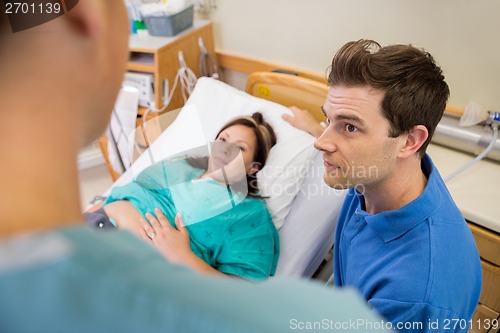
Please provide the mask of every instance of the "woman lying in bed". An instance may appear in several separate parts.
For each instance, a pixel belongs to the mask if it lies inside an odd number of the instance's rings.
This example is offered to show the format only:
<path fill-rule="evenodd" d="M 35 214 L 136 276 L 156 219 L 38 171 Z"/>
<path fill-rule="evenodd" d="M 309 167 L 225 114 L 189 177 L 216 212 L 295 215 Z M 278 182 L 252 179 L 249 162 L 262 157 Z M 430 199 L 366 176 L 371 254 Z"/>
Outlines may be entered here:
<path fill-rule="evenodd" d="M 271 147 L 276 143 L 276 137 L 270 125 L 264 121 L 260 112 L 248 117 L 239 117 L 225 124 L 216 137 L 209 158 L 176 158 L 158 163 L 141 172 L 134 182 L 114 189 L 98 211 L 86 214 L 88 219 L 101 223 L 112 223 L 119 228 L 130 230 L 155 246 L 171 262 L 187 266 L 201 273 L 234 275 L 251 280 L 262 280 L 275 273 L 279 252 L 279 238 L 264 201 L 259 195 L 255 173 L 264 166 Z"/>

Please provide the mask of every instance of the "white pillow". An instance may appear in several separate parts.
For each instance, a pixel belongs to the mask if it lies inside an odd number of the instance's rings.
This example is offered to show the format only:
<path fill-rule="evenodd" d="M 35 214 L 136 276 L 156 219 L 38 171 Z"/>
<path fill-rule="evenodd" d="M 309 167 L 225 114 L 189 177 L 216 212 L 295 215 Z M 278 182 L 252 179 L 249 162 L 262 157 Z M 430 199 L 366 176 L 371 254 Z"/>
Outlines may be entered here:
<path fill-rule="evenodd" d="M 120 178 L 114 185 L 119 185 L 127 183 L 148 165 L 179 152 L 205 144 L 214 140 L 216 135 L 222 126 L 230 119 L 243 115 L 251 115 L 256 112 L 261 112 L 264 118 L 273 128 L 277 137 L 277 143 L 271 151 L 265 166 L 257 175 L 258 183 L 261 195 L 267 197 L 266 202 L 274 223 L 278 229 L 282 226 L 290 210 L 292 201 L 300 190 L 303 179 L 308 167 L 307 163 L 314 155 L 315 150 L 313 146 L 314 138 L 306 132 L 296 129 L 280 117 L 285 113 L 292 114 L 288 108 L 279 104 L 255 97 L 215 79 L 203 77 L 198 79 L 197 83 L 187 102 L 175 120 L 156 140 L 150 148 L 150 152 L 143 153 L 127 173 Z M 150 156 L 154 156 L 154 161 L 150 161 Z"/>

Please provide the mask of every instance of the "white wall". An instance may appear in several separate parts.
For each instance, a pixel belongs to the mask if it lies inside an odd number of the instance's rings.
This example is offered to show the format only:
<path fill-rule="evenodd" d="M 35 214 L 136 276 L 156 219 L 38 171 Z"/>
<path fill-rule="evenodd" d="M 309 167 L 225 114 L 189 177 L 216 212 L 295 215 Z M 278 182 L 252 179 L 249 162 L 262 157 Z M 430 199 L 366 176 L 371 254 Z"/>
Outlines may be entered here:
<path fill-rule="evenodd" d="M 347 41 L 363 38 L 375 39 L 384 45 L 394 43 L 413 44 L 424 48 L 434 56 L 443 69 L 451 91 L 451 104 L 464 106 L 471 98 L 489 109 L 500 110 L 500 0 L 310 0 L 304 1 L 292 0 L 217 0 L 217 10 L 209 17 L 214 21 L 216 45 L 220 49 L 238 54 L 293 66 L 324 74 L 336 50 Z"/>

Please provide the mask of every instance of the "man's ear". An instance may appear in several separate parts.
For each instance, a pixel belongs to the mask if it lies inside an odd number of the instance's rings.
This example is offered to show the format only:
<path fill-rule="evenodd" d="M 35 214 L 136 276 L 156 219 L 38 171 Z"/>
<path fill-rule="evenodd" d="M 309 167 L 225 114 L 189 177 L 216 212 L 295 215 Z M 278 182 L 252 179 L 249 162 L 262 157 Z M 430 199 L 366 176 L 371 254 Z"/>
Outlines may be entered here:
<path fill-rule="evenodd" d="M 410 130 L 406 135 L 406 139 L 403 145 L 400 150 L 399 155 L 400 158 L 405 158 L 409 157 L 413 155 L 417 152 L 427 139 L 429 135 L 427 128 L 423 125 L 417 125 Z"/>
<path fill-rule="evenodd" d="M 250 169 L 248 173 L 249 175 L 253 175 L 254 174 L 260 170 L 262 166 L 262 164 L 258 162 L 252 162 Z"/>
<path fill-rule="evenodd" d="M 98 36 L 101 32 L 105 23 L 104 21 L 105 17 L 104 12 L 105 8 L 102 0 L 98 1 L 92 0 L 82 0 L 73 8 L 67 12 L 64 16 L 70 26 L 70 29 L 74 29 L 74 31 L 88 37 L 93 38 Z"/>

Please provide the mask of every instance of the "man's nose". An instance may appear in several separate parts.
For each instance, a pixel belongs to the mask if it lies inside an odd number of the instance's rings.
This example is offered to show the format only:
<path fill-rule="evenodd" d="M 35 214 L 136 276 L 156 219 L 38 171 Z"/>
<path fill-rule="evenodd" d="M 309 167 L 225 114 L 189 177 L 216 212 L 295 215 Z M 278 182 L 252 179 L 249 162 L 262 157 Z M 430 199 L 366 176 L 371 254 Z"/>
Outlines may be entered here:
<path fill-rule="evenodd" d="M 329 125 L 324 131 L 316 140 L 314 143 L 314 147 L 317 149 L 321 151 L 329 152 L 333 152 L 337 150 L 336 141 L 335 136 L 333 130 L 332 130 Z"/>

